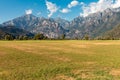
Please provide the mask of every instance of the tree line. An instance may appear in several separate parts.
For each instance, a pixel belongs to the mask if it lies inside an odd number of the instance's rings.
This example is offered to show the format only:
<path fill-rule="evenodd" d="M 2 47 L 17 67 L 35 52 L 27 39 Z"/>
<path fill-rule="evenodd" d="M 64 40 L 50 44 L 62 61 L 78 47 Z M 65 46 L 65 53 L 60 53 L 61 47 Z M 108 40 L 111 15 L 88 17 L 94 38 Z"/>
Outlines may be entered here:
<path fill-rule="evenodd" d="M 6 34 L 1 38 L 0 39 L 3 40 L 55 40 L 55 38 L 49 38 L 43 34 L 39 33 L 40 34 L 35 34 L 34 36 L 20 35 L 14 36 L 10 34 Z M 56 39 L 61 39 L 61 40 L 65 39 L 65 34 L 62 34 L 61 36 Z"/>
<path fill-rule="evenodd" d="M 48 39 L 48 37 L 43 35 L 44 34 L 37 34 L 33 36 L 21 35 L 14 36 L 10 34 L 8 34 L 4 35 L 1 39 L 2 40 L 43 40 Z"/>
<path fill-rule="evenodd" d="M 43 34 L 39 34 L 41 33 L 37 34 L 36 34 L 33 36 L 22 35 L 14 36 L 10 34 L 3 35 L 5 36 L 2 38 L 0 38 L 2 40 L 70 40 L 72 39 L 67 39 L 65 34 L 60 35 L 58 38 L 49 38 Z M 112 37 L 105 37 L 99 36 L 101 37 L 92 38 L 88 35 L 84 35 L 86 36 L 82 36 L 84 37 L 80 39 L 81 38 L 76 37 L 72 40 L 118 40 L 118 37 L 117 39 Z"/>

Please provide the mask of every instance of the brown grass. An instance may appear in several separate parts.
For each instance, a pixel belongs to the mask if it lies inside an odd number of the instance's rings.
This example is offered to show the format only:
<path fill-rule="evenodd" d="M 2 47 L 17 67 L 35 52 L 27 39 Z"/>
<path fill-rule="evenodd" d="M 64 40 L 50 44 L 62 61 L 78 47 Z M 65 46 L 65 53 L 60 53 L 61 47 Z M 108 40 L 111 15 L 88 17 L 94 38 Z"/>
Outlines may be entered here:
<path fill-rule="evenodd" d="M 114 69 L 110 71 L 110 75 L 116 76 L 120 76 L 120 69 Z"/>
<path fill-rule="evenodd" d="M 49 56 L 56 60 L 63 61 L 63 62 L 67 62 L 71 61 L 69 58 L 62 56 L 63 57 L 59 56 Z"/>
<path fill-rule="evenodd" d="M 58 75 L 53 79 L 50 80 L 76 80 L 74 78 L 63 75 Z"/>

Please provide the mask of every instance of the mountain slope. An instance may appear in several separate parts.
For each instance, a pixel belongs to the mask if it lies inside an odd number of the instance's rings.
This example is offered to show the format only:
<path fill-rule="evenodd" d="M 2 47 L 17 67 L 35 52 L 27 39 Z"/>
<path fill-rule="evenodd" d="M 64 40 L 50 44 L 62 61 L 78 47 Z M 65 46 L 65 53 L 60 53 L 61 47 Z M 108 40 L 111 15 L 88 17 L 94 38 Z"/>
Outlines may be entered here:
<path fill-rule="evenodd" d="M 36 18 L 35 16 L 31 14 L 32 15 L 24 15 L 20 17 L 14 19 L 3 23 L 4 26 L 12 25 L 13 26 L 17 26 L 18 28 L 25 29 L 34 27 L 34 25 L 38 22 L 34 22 L 37 20 L 37 16 Z"/>
<path fill-rule="evenodd" d="M 117 26 L 111 30 L 107 32 L 102 36 L 103 38 L 112 39 L 120 39 L 120 25 Z"/>
<path fill-rule="evenodd" d="M 4 27 L 0 27 L 0 39 L 2 39 L 6 36 L 4 35 L 11 35 L 15 37 L 18 36 L 27 36 L 31 37 L 35 35 L 31 33 L 22 29 L 17 28 L 13 26 L 6 26 Z"/>
<path fill-rule="evenodd" d="M 58 18 L 53 19 L 63 27 L 63 28 L 68 30 L 70 26 L 70 22 L 64 19 L 62 19 L 58 17 Z"/>

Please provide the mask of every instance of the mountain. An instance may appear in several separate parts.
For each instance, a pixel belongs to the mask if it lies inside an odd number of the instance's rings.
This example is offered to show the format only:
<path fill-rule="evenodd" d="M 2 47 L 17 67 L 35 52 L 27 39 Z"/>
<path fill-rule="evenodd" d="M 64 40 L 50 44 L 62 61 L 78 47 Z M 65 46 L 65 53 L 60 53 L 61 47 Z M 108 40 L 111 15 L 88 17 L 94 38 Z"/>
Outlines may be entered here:
<path fill-rule="evenodd" d="M 100 37 L 103 37 L 104 39 L 108 38 L 106 39 L 120 39 L 120 23 L 119 25 L 115 27 L 111 30 L 106 32 L 105 34 Z"/>
<path fill-rule="evenodd" d="M 57 18 L 54 19 L 54 20 L 61 25 L 64 29 L 68 30 L 70 26 L 70 22 L 67 20 L 63 19 L 59 17 Z"/>
<path fill-rule="evenodd" d="M 31 14 L 32 15 L 25 15 L 14 19 L 6 22 L 2 24 L 5 26 L 12 25 L 13 26 L 17 26 L 18 28 L 25 29 L 34 27 L 34 25 L 38 22 L 34 22 L 37 20 L 37 16 L 36 18 L 35 16 Z"/>
<path fill-rule="evenodd" d="M 0 39 L 4 39 L 5 35 L 11 35 L 15 37 L 20 36 L 26 36 L 33 37 L 35 35 L 31 33 L 22 29 L 17 28 L 14 26 L 3 26 L 5 27 L 1 26 L 0 29 Z"/>
<path fill-rule="evenodd" d="M 19 17 L 7 22 L 3 23 L 4 26 L 9 25 L 17 26 L 22 29 L 29 31 L 33 33 L 42 33 L 50 38 L 57 38 L 63 34 L 65 34 L 65 30 L 66 31 L 60 24 L 61 23 L 56 22 L 54 19 L 50 18 L 47 19 L 42 17 L 37 17 L 31 14 L 30 15 L 26 15 Z"/>
<path fill-rule="evenodd" d="M 85 36 L 83 35 L 87 35 L 85 34 L 89 35 L 89 36 L 94 38 L 103 34 L 108 31 L 112 29 L 117 25 L 120 23 L 120 8 L 116 8 L 118 9 L 107 9 L 102 12 L 98 12 L 90 15 L 86 17 L 80 17 L 80 16 L 71 21 L 70 25 L 71 25 L 69 28 L 70 32 L 68 36 L 72 37 L 75 38 L 73 37 L 77 37 L 81 38 Z"/>
<path fill-rule="evenodd" d="M 71 21 L 69 21 L 59 18 L 54 18 L 56 19 L 51 18 L 37 17 L 31 14 L 29 15 L 24 15 L 20 17 L 14 19 L 4 23 L 2 25 L 6 26 L 9 25 L 18 26 L 18 28 L 25 29 L 23 30 L 30 31 L 32 33 L 42 33 L 46 36 L 50 38 L 57 38 L 64 34 L 66 35 L 66 38 L 75 39 L 75 38 L 79 39 L 83 39 L 85 35 L 87 35 L 91 38 L 95 38 L 102 35 L 111 30 L 120 23 L 120 8 L 115 8 L 117 9 L 107 9 L 101 12 L 93 13 L 95 14 L 90 14 L 89 16 L 85 17 L 83 17 L 79 16 L 75 18 Z"/>

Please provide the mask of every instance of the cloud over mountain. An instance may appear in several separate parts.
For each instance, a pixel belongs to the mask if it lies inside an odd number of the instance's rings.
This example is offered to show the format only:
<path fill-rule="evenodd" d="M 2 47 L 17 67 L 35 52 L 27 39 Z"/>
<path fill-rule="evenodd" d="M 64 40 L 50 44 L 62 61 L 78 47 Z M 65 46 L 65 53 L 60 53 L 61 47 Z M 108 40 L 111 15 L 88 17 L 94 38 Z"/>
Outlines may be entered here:
<path fill-rule="evenodd" d="M 116 8 L 120 7 L 120 0 L 100 0 L 97 2 L 93 2 L 89 4 L 88 5 L 84 3 L 83 5 L 82 3 L 82 8 L 83 12 L 81 13 L 80 14 L 80 15 L 85 17 L 89 15 L 90 14 L 103 11 L 108 8 Z"/>
<path fill-rule="evenodd" d="M 68 4 L 67 8 L 63 8 L 63 9 L 59 11 L 62 13 L 67 13 L 71 11 L 71 8 L 76 6 L 80 4 L 79 3 L 77 0 L 72 0 L 74 1 L 70 1 L 72 2 Z"/>
<path fill-rule="evenodd" d="M 80 3 L 76 0 L 73 0 L 69 5 L 68 3 L 68 8 L 71 8 L 76 6 Z"/>
<path fill-rule="evenodd" d="M 51 17 L 56 11 L 57 13 L 58 8 L 56 4 L 53 3 L 46 0 L 46 3 L 47 9 L 49 12 L 48 17 Z"/>
<path fill-rule="evenodd" d="M 67 8 L 63 8 L 65 9 L 60 10 L 60 12 L 65 13 L 67 13 L 71 11 Z"/>
<path fill-rule="evenodd" d="M 25 10 L 25 12 L 28 16 L 28 14 L 32 14 L 32 9 L 27 9 L 29 10 Z"/>

